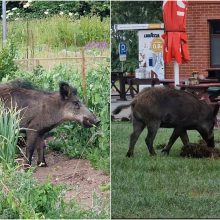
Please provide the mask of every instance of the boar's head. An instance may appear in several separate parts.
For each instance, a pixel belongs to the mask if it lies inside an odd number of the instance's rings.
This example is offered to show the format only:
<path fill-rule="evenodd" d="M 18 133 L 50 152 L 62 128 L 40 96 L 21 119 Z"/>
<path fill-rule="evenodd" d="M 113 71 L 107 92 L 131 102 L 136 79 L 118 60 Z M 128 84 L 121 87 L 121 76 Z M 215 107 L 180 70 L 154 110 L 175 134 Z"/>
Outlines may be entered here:
<path fill-rule="evenodd" d="M 60 85 L 60 95 L 62 100 L 63 106 L 62 105 L 63 111 L 63 116 L 64 120 L 76 121 L 82 125 L 86 128 L 93 127 L 91 126 L 96 125 L 101 121 L 91 112 L 90 112 L 88 108 L 81 102 L 77 96 L 77 89 L 69 85 L 68 83 L 64 82 L 60 82 L 59 87 Z"/>

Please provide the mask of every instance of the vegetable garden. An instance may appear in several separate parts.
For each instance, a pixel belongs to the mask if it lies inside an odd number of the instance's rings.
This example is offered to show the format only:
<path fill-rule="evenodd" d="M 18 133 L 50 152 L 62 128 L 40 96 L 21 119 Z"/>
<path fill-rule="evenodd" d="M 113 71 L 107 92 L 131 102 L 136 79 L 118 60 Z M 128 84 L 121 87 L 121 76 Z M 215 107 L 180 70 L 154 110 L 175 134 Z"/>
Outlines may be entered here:
<path fill-rule="evenodd" d="M 19 115 L 17 110 L 0 108 L 1 119 L 0 124 L 0 142 L 1 147 L 0 160 L 0 218 L 109 218 L 109 157 L 110 153 L 109 96 L 109 77 L 110 73 L 109 60 L 109 20 L 108 16 L 100 18 L 99 14 L 89 14 L 75 17 L 67 16 L 71 12 L 65 9 L 63 14 L 53 15 L 46 17 L 45 10 L 37 17 L 30 18 L 30 9 L 34 15 L 35 8 L 44 7 L 36 2 L 30 2 L 30 7 L 25 14 L 24 8 L 16 9 L 19 14 L 19 20 L 12 16 L 8 23 L 8 43 L 0 52 L 0 77 L 2 83 L 19 78 L 29 81 L 39 88 L 48 91 L 57 91 L 59 81 L 66 81 L 78 88 L 78 94 L 92 111 L 101 119 L 101 125 L 90 129 L 84 129 L 75 123 L 66 123 L 51 131 L 50 137 L 47 141 L 48 153 L 57 152 L 66 155 L 65 160 L 69 163 L 73 157 L 76 162 L 72 170 L 80 170 L 80 161 L 84 159 L 89 161 L 88 167 L 92 165 L 91 169 L 97 169 L 100 175 L 105 175 L 104 181 L 98 187 L 101 194 L 89 192 L 93 204 L 85 208 L 77 201 L 77 197 L 66 199 L 66 194 L 75 183 L 71 185 L 65 184 L 54 184 L 53 177 L 43 181 L 36 180 L 33 174 L 44 168 L 34 167 L 25 172 L 20 164 L 20 157 L 18 153 L 22 153 L 24 149 L 18 149 L 16 144 L 19 134 Z M 85 67 L 85 83 L 82 79 L 82 65 L 75 63 L 61 63 L 49 68 L 38 65 L 28 70 L 17 64 L 16 59 L 28 59 L 36 57 L 41 58 L 59 57 L 63 49 L 67 57 L 67 52 L 76 53 L 80 52 L 83 47 L 87 56 L 106 56 L 101 59 L 96 59 L 92 64 L 88 62 Z M 55 162 L 54 169 L 58 169 L 59 164 Z M 101 43 L 105 47 L 98 47 Z M 63 3 L 65 8 L 68 3 Z M 77 192 L 77 187 L 72 190 Z M 57 2 L 58 8 L 61 3 Z M 53 10 L 48 7 L 48 11 Z M 61 183 L 69 182 L 65 180 Z"/>

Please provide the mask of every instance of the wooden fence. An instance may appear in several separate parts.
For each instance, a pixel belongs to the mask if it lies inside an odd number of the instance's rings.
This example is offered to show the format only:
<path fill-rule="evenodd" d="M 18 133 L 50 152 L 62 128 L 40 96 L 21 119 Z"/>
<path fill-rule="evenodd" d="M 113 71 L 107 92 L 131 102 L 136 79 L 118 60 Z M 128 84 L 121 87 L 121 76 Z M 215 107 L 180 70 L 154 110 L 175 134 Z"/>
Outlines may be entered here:
<path fill-rule="evenodd" d="M 37 58 L 19 59 L 15 59 L 15 61 L 19 68 L 20 69 L 28 71 L 32 71 L 34 69 L 38 66 L 42 66 L 45 69 L 50 69 L 59 64 L 73 65 L 80 69 L 81 70 L 82 78 L 82 83 L 84 95 L 85 98 L 86 96 L 86 86 L 87 88 L 86 81 L 86 70 L 87 68 L 91 68 L 96 62 L 97 64 L 97 60 L 103 60 L 109 58 L 108 56 L 85 56 L 84 48 L 83 50 L 82 48 L 80 56 L 70 57 L 61 57 L 41 58 Z"/>

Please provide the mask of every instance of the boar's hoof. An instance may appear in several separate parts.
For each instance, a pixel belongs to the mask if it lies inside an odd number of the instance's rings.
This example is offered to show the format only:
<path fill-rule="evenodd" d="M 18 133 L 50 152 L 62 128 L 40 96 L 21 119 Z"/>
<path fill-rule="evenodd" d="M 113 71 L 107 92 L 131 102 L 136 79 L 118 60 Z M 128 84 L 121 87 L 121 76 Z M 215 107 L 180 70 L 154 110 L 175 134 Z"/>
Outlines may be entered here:
<path fill-rule="evenodd" d="M 133 157 L 133 153 L 132 153 L 128 151 L 126 155 L 126 157 Z"/>
<path fill-rule="evenodd" d="M 169 155 L 169 149 L 163 148 L 161 152 L 167 155 Z"/>
<path fill-rule="evenodd" d="M 38 166 L 41 167 L 47 167 L 47 164 L 44 162 L 38 162 Z"/>

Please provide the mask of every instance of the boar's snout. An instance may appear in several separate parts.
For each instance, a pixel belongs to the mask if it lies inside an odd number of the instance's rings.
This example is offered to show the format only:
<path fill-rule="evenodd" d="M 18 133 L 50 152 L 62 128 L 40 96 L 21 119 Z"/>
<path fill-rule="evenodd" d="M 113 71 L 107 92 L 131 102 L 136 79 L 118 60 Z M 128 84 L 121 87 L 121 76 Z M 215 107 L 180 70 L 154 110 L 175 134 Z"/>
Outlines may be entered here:
<path fill-rule="evenodd" d="M 83 126 L 86 128 L 90 128 L 94 126 L 95 124 L 96 126 L 100 123 L 100 119 L 96 118 L 97 117 L 91 118 L 83 117 Z"/>

